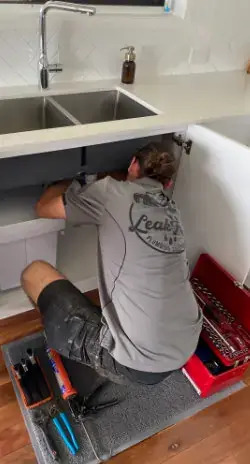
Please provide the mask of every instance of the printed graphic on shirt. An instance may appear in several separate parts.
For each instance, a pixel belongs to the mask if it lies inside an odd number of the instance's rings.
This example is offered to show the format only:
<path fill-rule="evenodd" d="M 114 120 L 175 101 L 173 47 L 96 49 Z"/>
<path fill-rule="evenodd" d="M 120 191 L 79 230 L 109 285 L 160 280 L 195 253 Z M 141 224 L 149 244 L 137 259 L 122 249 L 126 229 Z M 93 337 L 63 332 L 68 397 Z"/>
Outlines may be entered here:
<path fill-rule="evenodd" d="M 184 233 L 181 225 L 179 213 L 173 200 L 169 200 L 162 192 L 147 192 L 145 193 L 138 193 L 134 194 L 134 201 L 131 205 L 129 214 L 130 224 L 129 231 L 135 233 L 145 244 L 158 251 L 166 254 L 173 253 L 182 253 L 185 249 Z"/>

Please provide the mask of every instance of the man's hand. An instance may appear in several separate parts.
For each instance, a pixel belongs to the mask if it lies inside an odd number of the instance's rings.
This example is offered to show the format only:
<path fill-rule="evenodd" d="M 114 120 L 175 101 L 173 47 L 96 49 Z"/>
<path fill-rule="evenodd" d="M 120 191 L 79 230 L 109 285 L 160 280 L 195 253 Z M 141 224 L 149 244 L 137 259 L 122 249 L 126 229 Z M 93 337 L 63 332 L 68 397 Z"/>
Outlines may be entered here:
<path fill-rule="evenodd" d="M 44 192 L 39 200 L 36 205 L 36 212 L 39 217 L 45 218 L 66 219 L 66 214 L 62 196 L 64 192 L 65 193 L 72 181 L 68 180 L 69 181 L 63 181 L 51 186 Z"/>

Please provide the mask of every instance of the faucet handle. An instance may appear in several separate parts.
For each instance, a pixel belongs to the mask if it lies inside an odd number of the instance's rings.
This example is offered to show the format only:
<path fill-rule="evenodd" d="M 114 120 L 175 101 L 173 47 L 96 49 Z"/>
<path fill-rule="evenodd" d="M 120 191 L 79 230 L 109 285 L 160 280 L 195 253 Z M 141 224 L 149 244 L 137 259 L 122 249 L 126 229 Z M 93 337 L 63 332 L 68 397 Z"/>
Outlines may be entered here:
<path fill-rule="evenodd" d="M 55 73 L 62 72 L 63 70 L 63 66 L 60 64 L 49 64 L 48 67 L 48 71 L 51 73 Z"/>

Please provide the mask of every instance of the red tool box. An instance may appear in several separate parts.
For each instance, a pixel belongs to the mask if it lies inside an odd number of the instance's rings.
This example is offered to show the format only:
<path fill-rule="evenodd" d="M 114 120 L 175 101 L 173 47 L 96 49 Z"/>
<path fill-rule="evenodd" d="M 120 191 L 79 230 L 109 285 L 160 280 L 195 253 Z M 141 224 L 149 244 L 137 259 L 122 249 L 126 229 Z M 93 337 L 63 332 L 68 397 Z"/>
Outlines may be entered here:
<path fill-rule="evenodd" d="M 201 397 L 206 397 L 233 384 L 242 379 L 244 373 L 250 365 L 250 292 L 242 286 L 212 258 L 207 254 L 202 254 L 195 267 L 190 280 L 198 303 L 204 314 L 204 322 L 199 344 L 196 352 L 183 368 L 183 372 Z"/>

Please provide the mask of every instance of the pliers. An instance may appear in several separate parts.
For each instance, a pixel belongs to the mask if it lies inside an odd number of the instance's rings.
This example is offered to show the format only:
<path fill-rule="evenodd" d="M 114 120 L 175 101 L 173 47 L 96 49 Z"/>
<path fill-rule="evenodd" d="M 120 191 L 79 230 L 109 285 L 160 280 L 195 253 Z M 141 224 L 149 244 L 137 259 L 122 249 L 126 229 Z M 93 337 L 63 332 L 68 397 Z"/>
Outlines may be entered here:
<path fill-rule="evenodd" d="M 93 398 L 97 396 L 106 386 L 109 382 L 107 381 L 100 385 L 87 397 L 82 398 L 78 395 L 68 400 L 69 409 L 72 415 L 77 422 L 83 422 L 91 415 L 95 414 L 104 409 L 118 404 L 120 401 L 116 399 L 103 403 L 96 404 L 92 404 Z"/>
<path fill-rule="evenodd" d="M 79 446 L 71 426 L 67 417 L 65 413 L 63 412 L 55 405 L 55 404 L 51 406 L 49 413 L 52 420 L 59 434 L 72 455 L 76 455 L 76 454 L 79 450 Z"/>
<path fill-rule="evenodd" d="M 50 417 L 48 413 L 44 410 L 40 409 L 36 409 L 33 414 L 33 421 L 36 426 L 40 428 L 41 431 L 43 436 L 43 440 L 47 449 L 47 450 L 53 461 L 58 461 L 60 460 L 58 451 L 57 450 L 54 443 L 53 439 L 50 434 L 48 425 L 50 420 Z"/>

